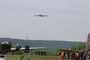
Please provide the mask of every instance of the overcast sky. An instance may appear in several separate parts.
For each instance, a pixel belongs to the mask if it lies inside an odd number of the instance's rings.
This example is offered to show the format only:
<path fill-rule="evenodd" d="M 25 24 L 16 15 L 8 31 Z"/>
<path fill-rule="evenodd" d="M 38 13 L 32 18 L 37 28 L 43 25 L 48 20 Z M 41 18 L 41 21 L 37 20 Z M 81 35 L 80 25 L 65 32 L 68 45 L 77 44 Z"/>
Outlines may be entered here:
<path fill-rule="evenodd" d="M 46 40 L 57 40 L 74 41 L 84 41 L 85 43 L 86 39 L 85 34 L 87 37 L 87 35 L 90 31 L 90 0 L 0 0 L 0 37 L 6 37 L 4 38 L 8 37 L 13 38 L 26 39 L 28 33 L 28 39 L 32 39 L 34 40 L 38 39 L 43 40 L 41 39 Z M 40 13 L 45 14 L 50 16 L 48 17 L 35 17 L 33 16 L 38 14 Z"/>

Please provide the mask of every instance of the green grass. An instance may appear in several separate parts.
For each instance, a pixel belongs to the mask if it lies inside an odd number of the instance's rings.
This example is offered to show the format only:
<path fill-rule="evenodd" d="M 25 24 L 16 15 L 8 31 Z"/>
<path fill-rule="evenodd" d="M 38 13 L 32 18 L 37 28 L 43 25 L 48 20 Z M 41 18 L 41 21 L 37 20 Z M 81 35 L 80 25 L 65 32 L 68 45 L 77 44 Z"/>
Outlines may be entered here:
<path fill-rule="evenodd" d="M 62 59 L 58 56 L 30 56 L 24 55 L 24 59 L 23 60 L 28 60 L 27 59 L 29 56 L 31 60 L 60 60 Z M 7 55 L 5 59 L 6 60 L 22 60 L 22 59 L 19 58 L 23 55 Z M 67 58 L 66 60 L 68 60 Z"/>

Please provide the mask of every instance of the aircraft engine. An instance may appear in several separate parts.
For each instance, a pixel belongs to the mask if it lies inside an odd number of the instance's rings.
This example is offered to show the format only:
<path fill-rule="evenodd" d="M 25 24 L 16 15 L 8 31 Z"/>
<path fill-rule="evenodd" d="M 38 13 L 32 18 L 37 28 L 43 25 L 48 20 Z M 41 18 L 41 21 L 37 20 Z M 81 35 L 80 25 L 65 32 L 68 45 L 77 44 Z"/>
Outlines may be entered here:
<path fill-rule="evenodd" d="M 25 50 L 24 53 L 29 53 L 29 46 L 25 46 Z"/>

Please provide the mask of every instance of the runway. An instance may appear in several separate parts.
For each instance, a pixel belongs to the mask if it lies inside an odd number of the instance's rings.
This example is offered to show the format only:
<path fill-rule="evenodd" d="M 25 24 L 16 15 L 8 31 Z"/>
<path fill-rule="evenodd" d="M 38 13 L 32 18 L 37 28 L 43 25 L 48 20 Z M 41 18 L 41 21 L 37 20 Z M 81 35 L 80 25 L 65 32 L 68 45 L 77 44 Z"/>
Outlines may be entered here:
<path fill-rule="evenodd" d="M 4 60 L 4 58 L 0 58 L 0 60 Z"/>

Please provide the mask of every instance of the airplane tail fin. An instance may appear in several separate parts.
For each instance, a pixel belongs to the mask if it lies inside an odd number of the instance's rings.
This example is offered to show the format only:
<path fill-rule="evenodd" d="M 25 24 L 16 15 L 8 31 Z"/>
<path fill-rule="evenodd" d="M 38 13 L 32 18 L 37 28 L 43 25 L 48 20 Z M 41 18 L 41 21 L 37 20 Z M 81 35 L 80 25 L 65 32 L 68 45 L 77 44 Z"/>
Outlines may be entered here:
<path fill-rule="evenodd" d="M 16 51 L 21 51 L 21 46 L 18 44 L 17 43 Z"/>

